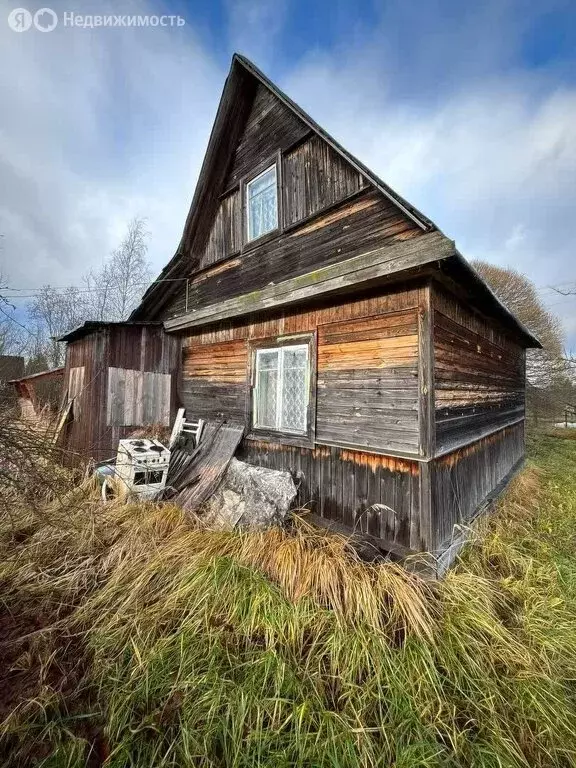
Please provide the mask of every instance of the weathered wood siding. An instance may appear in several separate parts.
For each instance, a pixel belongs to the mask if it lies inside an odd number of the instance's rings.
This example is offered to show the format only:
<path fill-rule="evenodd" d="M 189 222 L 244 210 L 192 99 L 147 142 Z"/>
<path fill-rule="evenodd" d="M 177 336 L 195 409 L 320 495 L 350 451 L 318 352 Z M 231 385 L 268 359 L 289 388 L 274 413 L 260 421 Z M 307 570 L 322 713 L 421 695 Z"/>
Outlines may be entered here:
<path fill-rule="evenodd" d="M 172 374 L 152 372 L 121 368 L 108 367 L 107 394 L 107 426 L 130 426 L 153 425 L 170 426 L 171 383 Z"/>
<path fill-rule="evenodd" d="M 357 532 L 370 534 L 396 544 L 418 550 L 426 547 L 419 514 L 419 462 L 320 445 L 314 449 L 310 449 L 251 440 L 244 440 L 237 455 L 240 459 L 259 466 L 287 470 L 298 474 L 301 479 L 296 503 L 327 519 L 340 522 Z"/>
<path fill-rule="evenodd" d="M 318 328 L 318 358 L 317 441 L 374 449 L 417 453 L 419 442 L 418 407 L 418 360 L 417 307 L 384 313 L 375 317 L 325 324 Z"/>
<path fill-rule="evenodd" d="M 498 323 L 481 318 L 459 300 L 435 286 L 432 293 L 434 353 L 436 453 L 446 452 L 496 430 L 524 419 L 525 395 L 525 353 L 523 348 L 506 335 Z"/>
<path fill-rule="evenodd" d="M 418 309 L 422 290 L 404 287 L 350 299 L 340 299 L 314 308 L 271 313 L 190 331 L 182 337 L 183 357 L 181 399 L 191 415 L 209 419 L 226 418 L 246 424 L 250 393 L 248 359 L 249 341 L 316 332 L 317 338 L 316 445 L 312 448 L 298 447 L 270 439 L 244 438 L 240 456 L 253 463 L 304 473 L 298 503 L 310 503 L 318 514 L 409 547 L 421 548 L 424 534 L 420 525 L 418 464 L 408 458 L 419 454 L 418 367 Z M 376 451 L 404 454 L 405 459 L 376 455 Z M 371 508 L 375 504 L 386 504 L 386 509 Z M 361 448 L 370 448 L 373 452 L 364 454 Z"/>
<path fill-rule="evenodd" d="M 436 549 L 449 542 L 455 525 L 467 523 L 479 506 L 486 498 L 523 458 L 525 449 L 524 422 L 520 422 L 479 440 L 431 462 L 430 473 L 430 485 L 432 516 L 432 546 Z"/>
<path fill-rule="evenodd" d="M 69 453 L 68 459 L 71 464 L 90 458 L 101 460 L 115 456 L 118 441 L 134 430 L 134 426 L 109 425 L 107 400 L 109 368 L 116 368 L 169 374 L 171 379 L 169 408 L 172 416 L 175 410 L 179 360 L 179 339 L 166 334 L 161 326 L 110 326 L 104 330 L 95 331 L 67 345 L 64 388 L 75 397 L 73 409 L 73 419 L 66 428 L 66 447 Z M 76 369 L 84 368 L 81 388 Z"/>
<path fill-rule="evenodd" d="M 283 157 L 282 170 L 284 226 L 289 227 L 329 207 L 367 187 L 368 183 L 361 174 L 352 167 L 325 142 L 318 136 L 314 135 Z"/>
<path fill-rule="evenodd" d="M 205 212 L 206 219 L 185 255 L 190 264 L 187 279 L 185 269 L 174 294 L 162 311 L 163 319 L 184 314 L 187 308 L 198 308 L 251 291 L 373 249 L 391 240 L 408 238 L 421 234 L 422 230 L 397 207 L 369 184 L 364 177 L 309 128 L 268 89 L 259 84 L 255 91 L 228 170 L 224 176 L 219 201 Z M 244 242 L 242 199 L 242 185 L 248 177 L 279 157 L 279 230 L 273 235 L 255 243 Z"/>
<path fill-rule="evenodd" d="M 284 229 L 290 227 L 338 203 L 368 187 L 364 178 L 318 137 L 313 136 L 282 158 L 281 179 L 282 184 L 280 212 Z M 198 269 L 202 270 L 217 262 L 239 253 L 243 248 L 243 230 L 242 201 L 241 188 L 237 187 L 224 195 L 220 202 L 210 230 L 208 240 L 200 255 Z"/>
<path fill-rule="evenodd" d="M 418 394 L 418 313 L 419 289 L 395 289 L 383 295 L 371 295 L 361 299 L 339 300 L 315 309 L 285 311 L 222 324 L 216 329 L 200 329 L 183 336 L 183 378 L 181 387 L 183 403 L 197 415 L 208 419 L 220 415 L 245 420 L 249 395 L 248 380 L 248 341 L 317 331 L 317 374 L 316 441 L 324 443 L 417 455 L 419 450 Z"/>
<path fill-rule="evenodd" d="M 243 177 L 254 172 L 260 164 L 273 157 L 276 152 L 287 150 L 298 141 L 304 138 L 309 131 L 305 123 L 267 88 L 260 82 L 256 88 L 243 130 L 235 149 L 232 161 L 228 171 L 224 189 L 228 189 L 238 184 Z"/>
<path fill-rule="evenodd" d="M 225 196 L 219 204 L 215 218 L 210 231 L 208 241 L 199 259 L 199 269 L 204 269 L 240 251 L 242 240 L 242 226 L 240 190 L 237 188 Z"/>
<path fill-rule="evenodd" d="M 204 419 L 226 418 L 232 421 L 245 422 L 245 415 L 247 391 L 247 345 L 245 339 L 238 339 L 202 344 L 196 344 L 198 336 L 184 339 L 182 369 L 181 398 L 189 413 Z"/>
<path fill-rule="evenodd" d="M 163 314 L 165 318 L 183 314 L 187 306 L 197 308 L 213 304 L 225 299 L 255 291 L 266 286 L 369 251 L 390 241 L 416 236 L 422 232 L 377 191 L 366 191 L 354 199 L 341 203 L 337 208 L 255 247 L 205 273 L 192 274 L 187 289 L 184 283 Z"/>

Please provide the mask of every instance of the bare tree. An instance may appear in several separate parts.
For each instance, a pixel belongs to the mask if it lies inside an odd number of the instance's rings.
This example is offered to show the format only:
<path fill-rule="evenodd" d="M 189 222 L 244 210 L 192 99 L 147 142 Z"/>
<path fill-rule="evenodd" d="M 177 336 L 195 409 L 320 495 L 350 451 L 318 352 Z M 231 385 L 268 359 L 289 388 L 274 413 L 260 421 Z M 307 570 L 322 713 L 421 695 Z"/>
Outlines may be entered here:
<path fill-rule="evenodd" d="M 541 342 L 543 348 L 539 350 L 527 350 L 526 364 L 528 384 L 527 393 L 529 408 L 538 413 L 555 408 L 554 404 L 560 392 L 565 392 L 571 387 L 564 350 L 564 336 L 560 319 L 547 310 L 539 298 L 535 285 L 528 277 L 513 269 L 500 267 L 481 261 L 474 261 L 473 265 L 498 297 Z"/>
<path fill-rule="evenodd" d="M 112 287 L 110 271 L 105 263 L 100 270 L 91 269 L 82 277 L 86 292 L 86 309 L 87 317 L 92 320 L 102 321 L 111 319 L 111 299 Z"/>
<path fill-rule="evenodd" d="M 128 225 L 126 236 L 99 270 L 89 270 L 83 277 L 84 288 L 70 287 L 64 290 L 54 288 L 48 285 L 42 287 L 28 308 L 31 325 L 29 331 L 28 356 L 35 360 L 47 360 L 50 367 L 57 367 L 63 363 L 63 345 L 56 341 L 57 337 L 88 320 L 114 321 L 126 319 L 133 308 L 137 305 L 144 290 L 151 278 L 150 266 L 146 258 L 148 234 L 143 218 L 134 218 Z"/>
<path fill-rule="evenodd" d="M 0 318 L 0 355 L 22 355 L 28 350 L 28 339 L 23 329 L 9 313 L 3 314 Z"/>
<path fill-rule="evenodd" d="M 14 315 L 16 309 L 5 295 L 8 285 L 7 281 L 0 272 L 0 355 L 23 355 L 27 347 L 27 329 Z"/>
<path fill-rule="evenodd" d="M 77 287 L 72 286 L 64 290 L 57 289 L 45 284 L 29 307 L 29 315 L 35 323 L 35 355 L 45 355 L 51 368 L 62 365 L 64 352 L 62 343 L 56 341 L 58 337 L 80 324 L 85 318 L 85 311 L 84 296 Z"/>
<path fill-rule="evenodd" d="M 90 319 L 103 320 L 125 320 L 138 303 L 143 292 L 152 277 L 149 263 L 146 258 L 148 248 L 147 241 L 149 236 L 144 219 L 136 217 L 129 224 L 125 238 L 111 254 L 109 260 L 97 271 L 91 270 L 84 278 L 84 282 L 89 292 L 89 309 Z"/>

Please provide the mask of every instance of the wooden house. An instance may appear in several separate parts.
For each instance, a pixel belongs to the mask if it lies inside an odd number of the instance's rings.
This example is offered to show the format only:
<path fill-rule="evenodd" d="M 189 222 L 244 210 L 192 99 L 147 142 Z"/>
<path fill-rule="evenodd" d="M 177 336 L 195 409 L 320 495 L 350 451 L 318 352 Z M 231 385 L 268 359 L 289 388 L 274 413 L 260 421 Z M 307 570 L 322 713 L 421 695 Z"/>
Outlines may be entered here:
<path fill-rule="evenodd" d="M 292 470 L 300 478 L 298 502 L 309 507 L 319 521 L 331 521 L 340 529 L 368 534 L 384 548 L 398 552 L 445 549 L 451 543 L 455 526 L 470 520 L 521 464 L 524 453 L 525 348 L 540 346 L 530 332 L 502 305 L 445 234 L 342 147 L 244 57 L 234 55 L 178 251 L 148 291 L 130 321 L 140 323 L 162 323 L 166 336 L 178 343 L 178 398 L 192 416 L 241 422 L 246 429 L 237 457 L 255 465 Z M 67 370 L 85 363 L 74 357 Z"/>

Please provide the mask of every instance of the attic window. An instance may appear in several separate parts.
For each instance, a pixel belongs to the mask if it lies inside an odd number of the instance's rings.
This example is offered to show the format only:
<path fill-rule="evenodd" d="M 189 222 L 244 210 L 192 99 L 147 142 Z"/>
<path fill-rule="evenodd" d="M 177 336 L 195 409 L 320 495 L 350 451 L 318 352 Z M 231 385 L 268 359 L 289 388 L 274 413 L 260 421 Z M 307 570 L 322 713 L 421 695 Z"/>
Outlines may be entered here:
<path fill-rule="evenodd" d="M 278 228 L 278 205 L 277 172 L 275 163 L 246 184 L 247 239 L 247 241 L 252 241 Z"/>

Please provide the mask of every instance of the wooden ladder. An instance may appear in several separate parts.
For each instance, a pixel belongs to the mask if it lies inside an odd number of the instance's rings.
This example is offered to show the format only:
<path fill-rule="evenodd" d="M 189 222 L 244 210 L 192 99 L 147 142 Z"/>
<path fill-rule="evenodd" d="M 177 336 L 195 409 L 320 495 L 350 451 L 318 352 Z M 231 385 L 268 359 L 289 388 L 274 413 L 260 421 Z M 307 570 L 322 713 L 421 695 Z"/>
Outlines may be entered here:
<path fill-rule="evenodd" d="M 201 418 L 193 421 L 187 421 L 185 418 L 185 408 L 180 408 L 177 413 L 170 438 L 169 449 L 173 449 L 181 435 L 192 436 L 194 441 L 194 446 L 197 447 L 201 439 L 205 423 Z"/>

